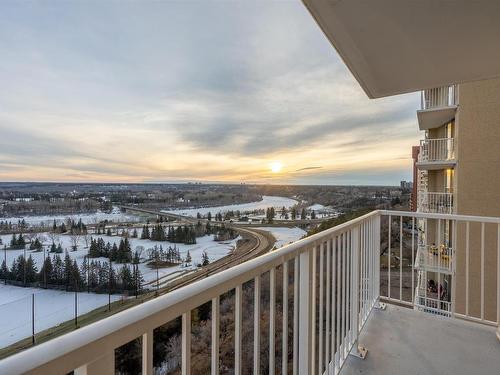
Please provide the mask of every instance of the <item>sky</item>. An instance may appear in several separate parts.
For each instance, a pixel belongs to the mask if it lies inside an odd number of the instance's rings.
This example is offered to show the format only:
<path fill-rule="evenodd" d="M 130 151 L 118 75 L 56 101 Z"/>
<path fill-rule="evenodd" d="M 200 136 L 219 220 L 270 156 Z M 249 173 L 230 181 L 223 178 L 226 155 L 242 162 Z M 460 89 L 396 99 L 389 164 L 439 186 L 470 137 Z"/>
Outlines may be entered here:
<path fill-rule="evenodd" d="M 419 134 L 415 118 L 420 96 L 416 93 L 374 100 L 368 98 L 300 1 L 243 0 L 239 1 L 22 1 L 5 0 L 0 3 L 0 181 L 130 182 L 183 182 L 188 181 L 258 183 L 392 185 L 411 178 L 411 146 L 418 144 Z"/>

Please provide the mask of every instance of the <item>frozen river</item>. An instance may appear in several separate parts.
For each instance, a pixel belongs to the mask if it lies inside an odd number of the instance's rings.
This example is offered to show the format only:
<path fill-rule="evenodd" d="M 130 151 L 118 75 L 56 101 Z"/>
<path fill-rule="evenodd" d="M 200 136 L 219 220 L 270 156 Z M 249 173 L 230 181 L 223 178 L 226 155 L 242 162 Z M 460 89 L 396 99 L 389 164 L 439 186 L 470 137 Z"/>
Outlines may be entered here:
<path fill-rule="evenodd" d="M 269 207 L 281 208 L 284 207 L 289 208 L 299 203 L 297 201 L 291 198 L 276 196 L 266 196 L 264 195 L 261 201 L 247 203 L 222 206 L 209 207 L 185 209 L 165 210 L 163 212 L 170 212 L 182 215 L 195 217 L 199 213 L 205 216 L 209 211 L 213 215 L 219 212 L 223 213 L 230 211 L 250 212 L 254 210 L 264 210 Z"/>

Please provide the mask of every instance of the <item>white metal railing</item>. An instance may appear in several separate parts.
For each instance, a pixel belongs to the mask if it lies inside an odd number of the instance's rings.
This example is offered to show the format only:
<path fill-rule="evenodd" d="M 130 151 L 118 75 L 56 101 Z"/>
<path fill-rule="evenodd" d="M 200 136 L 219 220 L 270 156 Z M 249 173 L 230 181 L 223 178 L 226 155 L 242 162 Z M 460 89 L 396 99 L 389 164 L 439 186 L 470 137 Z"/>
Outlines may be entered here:
<path fill-rule="evenodd" d="M 419 211 L 427 213 L 434 213 L 453 214 L 453 207 L 454 197 L 453 193 L 443 192 L 431 192 L 419 191 L 418 194 L 418 206 Z"/>
<path fill-rule="evenodd" d="M 446 86 L 435 88 L 423 90 L 421 93 L 421 109 L 424 110 L 446 107 L 454 106 L 458 104 L 458 86 L 454 85 L 449 85 L 451 86 Z"/>
<path fill-rule="evenodd" d="M 381 248 L 381 258 L 387 258 L 381 262 L 380 279 L 380 298 L 385 301 L 398 303 L 436 314 L 450 316 L 496 326 L 500 323 L 500 217 L 484 217 L 430 213 L 413 213 L 401 211 L 382 211 L 381 230 L 387 227 L 387 236 L 382 233 L 381 238 L 388 238 Z M 418 245 L 418 223 L 421 219 L 426 221 L 426 241 L 434 243 L 444 243 L 447 229 L 451 233 L 450 246 L 453 250 L 452 273 L 442 272 L 439 267 L 435 270 L 417 270 L 415 258 Z M 437 283 L 436 292 L 428 292 L 426 283 L 431 277 Z M 486 299 L 486 293 L 495 297 Z M 449 280 L 448 286 L 443 280 Z M 445 288 L 446 294 L 440 293 Z"/>
<path fill-rule="evenodd" d="M 224 345 L 232 345 L 228 352 L 234 353 L 234 374 L 242 374 L 243 344 L 253 339 L 253 373 L 273 374 L 279 366 L 280 373 L 307 374 L 339 373 L 349 353 L 358 352 L 358 337 L 370 313 L 380 299 L 435 313 L 497 325 L 500 320 L 500 218 L 390 211 L 376 211 L 246 262 L 67 334 L 0 361 L 0 374 L 60 374 L 75 370 L 75 374 L 114 374 L 114 350 L 136 338 L 142 338 L 142 374 L 149 375 L 154 373 L 153 363 L 154 329 L 181 316 L 181 374 L 189 375 L 191 371 L 192 310 L 211 300 L 211 374 L 219 374 L 220 332 L 230 330 L 234 335 Z M 446 275 L 446 279 L 451 281 L 450 300 L 443 300 L 440 293 L 424 295 L 422 301 L 418 286 L 419 272 L 415 267 L 418 231 L 416 222 L 427 219 L 426 240 L 443 244 L 442 228 L 451 226 L 450 246 L 462 257 L 452 264 L 454 276 Z M 234 326 L 222 327 L 220 304 L 223 296 L 229 292 L 233 292 Z M 242 292 L 251 283 L 253 288 L 253 319 L 243 322 L 243 306 L 248 294 Z M 263 371 L 260 355 L 263 322 L 267 322 L 268 361 Z M 242 324 L 253 324 L 254 339 L 242 335 Z M 276 335 L 281 322 L 281 352 L 288 355 L 277 356 Z M 267 300 L 269 320 L 262 320 L 263 298 Z M 436 280 L 445 279 L 438 268 L 432 277 Z M 268 293 L 263 294 L 262 282 L 268 278 Z M 456 264 L 464 269 L 457 278 Z M 479 263 L 480 270 L 468 265 Z M 433 222 L 437 230 L 429 231 Z M 491 274 L 498 275 L 492 282 Z"/>
<path fill-rule="evenodd" d="M 380 215 L 376 211 L 364 216 L 264 255 L 152 300 L 15 355 L 0 362 L 0 374 L 44 374 L 67 373 L 74 370 L 76 374 L 99 374 L 114 373 L 114 350 L 135 338 L 142 337 L 142 374 L 153 374 L 152 350 L 153 330 L 177 317 L 182 316 L 182 374 L 190 374 L 191 346 L 191 311 L 207 301 L 212 301 L 212 348 L 211 352 L 212 374 L 218 374 L 220 325 L 219 306 L 221 295 L 233 289 L 235 294 L 234 373 L 241 374 L 242 354 L 242 284 L 254 280 L 254 338 L 254 367 L 259 374 L 261 325 L 261 276 L 269 272 L 269 355 L 268 374 L 274 374 L 276 365 L 276 324 L 278 313 L 276 309 L 276 275 L 279 268 L 283 275 L 283 301 L 293 297 L 293 312 L 288 311 L 288 304 L 282 303 L 282 344 L 286 351 L 288 340 L 293 339 L 292 361 L 288 363 L 287 356 L 282 356 L 282 373 L 288 373 L 288 367 L 295 374 L 314 374 L 326 371 L 338 372 L 357 340 L 360 331 L 379 296 L 378 264 Z M 288 322 L 290 315 L 293 320 L 293 338 L 288 337 Z M 294 269 L 293 283 L 289 285 L 288 269 Z"/>
<path fill-rule="evenodd" d="M 418 156 L 418 162 L 434 162 L 451 161 L 455 160 L 454 138 L 441 138 L 439 139 L 425 139 L 420 141 L 420 150 Z"/>
<path fill-rule="evenodd" d="M 452 265 L 453 257 L 453 252 L 452 248 L 443 244 L 438 245 L 433 244 L 429 245 L 418 245 L 417 255 L 415 263 L 415 266 L 420 269 L 432 271 L 439 271 L 443 273 L 451 273 L 453 269 Z"/>

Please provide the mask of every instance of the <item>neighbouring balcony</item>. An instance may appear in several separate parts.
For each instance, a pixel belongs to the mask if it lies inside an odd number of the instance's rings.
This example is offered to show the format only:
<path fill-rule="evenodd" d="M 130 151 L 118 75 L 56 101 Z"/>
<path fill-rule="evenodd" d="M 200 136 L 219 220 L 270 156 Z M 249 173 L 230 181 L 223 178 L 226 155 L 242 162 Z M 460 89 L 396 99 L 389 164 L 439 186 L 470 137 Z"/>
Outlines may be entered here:
<path fill-rule="evenodd" d="M 417 255 L 415 265 L 417 269 L 450 274 L 453 272 L 452 265 L 453 252 L 451 248 L 442 244 L 438 246 L 433 244 L 434 245 L 422 245 L 418 246 Z"/>
<path fill-rule="evenodd" d="M 435 88 L 425 90 L 421 92 L 421 110 L 417 111 L 417 115 L 419 126 L 421 130 L 426 130 L 439 127 L 451 120 L 455 117 L 458 101 L 458 86 L 454 85 Z"/>
<path fill-rule="evenodd" d="M 489 232 L 497 239 L 500 234 L 500 218 L 418 213 L 398 211 L 374 211 L 368 214 L 251 260 L 144 303 L 31 348 L 0 361 L 0 374 L 61 374 L 65 373 L 111 375 L 117 371 L 115 358 L 125 353 L 128 360 L 138 359 L 142 374 L 189 374 L 201 357 L 209 365 L 205 373 L 217 374 L 221 371 L 237 374 L 247 373 L 268 374 L 280 373 L 307 374 L 393 373 L 418 374 L 423 373 L 486 374 L 495 373 L 500 367 L 500 347 L 494 334 L 500 321 L 499 248 L 496 241 L 490 242 L 480 233 Z M 441 305 L 449 300 L 420 292 L 421 272 L 415 266 L 418 249 L 418 222 L 427 219 L 447 220 L 453 229 L 454 246 L 466 247 L 465 258 L 456 262 L 480 261 L 489 268 L 463 267 L 463 280 L 475 279 L 488 289 L 468 287 L 457 289 L 457 277 L 450 278 L 453 303 Z M 164 363 L 153 359 L 167 347 L 165 333 L 179 337 L 170 344 L 179 359 L 166 358 Z M 172 321 L 178 321 L 179 332 L 168 330 L 157 336 L 157 330 Z M 200 356 L 199 332 L 208 329 L 207 344 L 201 348 L 204 356 Z M 200 327 L 199 306 L 205 306 L 209 320 Z M 437 318 L 423 312 L 434 312 L 451 318 Z M 480 253 L 474 251 L 470 244 L 479 244 Z M 365 345 L 371 353 L 363 362 L 366 352 Z M 136 344 L 119 350 L 132 342 Z M 391 304 L 385 309 L 383 302 Z"/>
<path fill-rule="evenodd" d="M 428 276 L 427 271 L 422 271 L 418 273 L 418 282 L 415 291 L 414 309 L 420 311 L 436 315 L 450 317 L 452 312 L 452 305 L 450 299 L 450 291 L 445 286 L 443 278 L 439 281 L 434 281 L 434 279 Z M 439 273 L 434 275 L 440 278 Z"/>
<path fill-rule="evenodd" d="M 423 90 L 421 93 L 421 110 L 427 110 L 439 108 L 450 107 L 458 105 L 458 90 L 456 85 L 448 85 L 450 86 L 445 86 Z"/>
<path fill-rule="evenodd" d="M 420 141 L 420 148 L 417 165 L 421 169 L 427 170 L 434 169 L 439 169 L 452 168 L 456 164 L 455 155 L 455 143 L 453 138 L 442 138 L 438 139 L 426 139 Z"/>
<path fill-rule="evenodd" d="M 443 192 L 430 192 L 422 191 L 418 193 L 418 205 L 417 205 L 419 212 L 432 213 L 453 214 L 453 205 L 454 197 L 453 193 Z"/>

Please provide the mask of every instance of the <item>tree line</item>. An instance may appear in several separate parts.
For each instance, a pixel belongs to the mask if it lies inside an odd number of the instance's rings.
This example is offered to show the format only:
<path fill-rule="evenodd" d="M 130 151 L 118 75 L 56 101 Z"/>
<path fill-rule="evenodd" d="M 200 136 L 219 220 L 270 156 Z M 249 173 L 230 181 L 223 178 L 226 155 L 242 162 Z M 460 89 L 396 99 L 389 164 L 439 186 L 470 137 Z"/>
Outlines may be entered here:
<path fill-rule="evenodd" d="M 72 260 L 67 251 L 63 258 L 58 254 L 46 257 L 40 270 L 38 270 L 31 256 L 26 259 L 23 255 L 19 255 L 13 262 L 10 269 L 7 265 L 5 259 L 0 267 L 0 279 L 12 284 L 50 288 L 62 288 L 66 290 L 82 291 L 86 290 L 98 293 L 117 293 L 125 291 L 140 292 L 144 281 L 138 265 L 139 258 L 135 257 L 131 267 L 127 265 L 123 265 L 116 271 L 109 261 L 90 260 L 87 256 L 79 268 L 76 260 Z"/>

